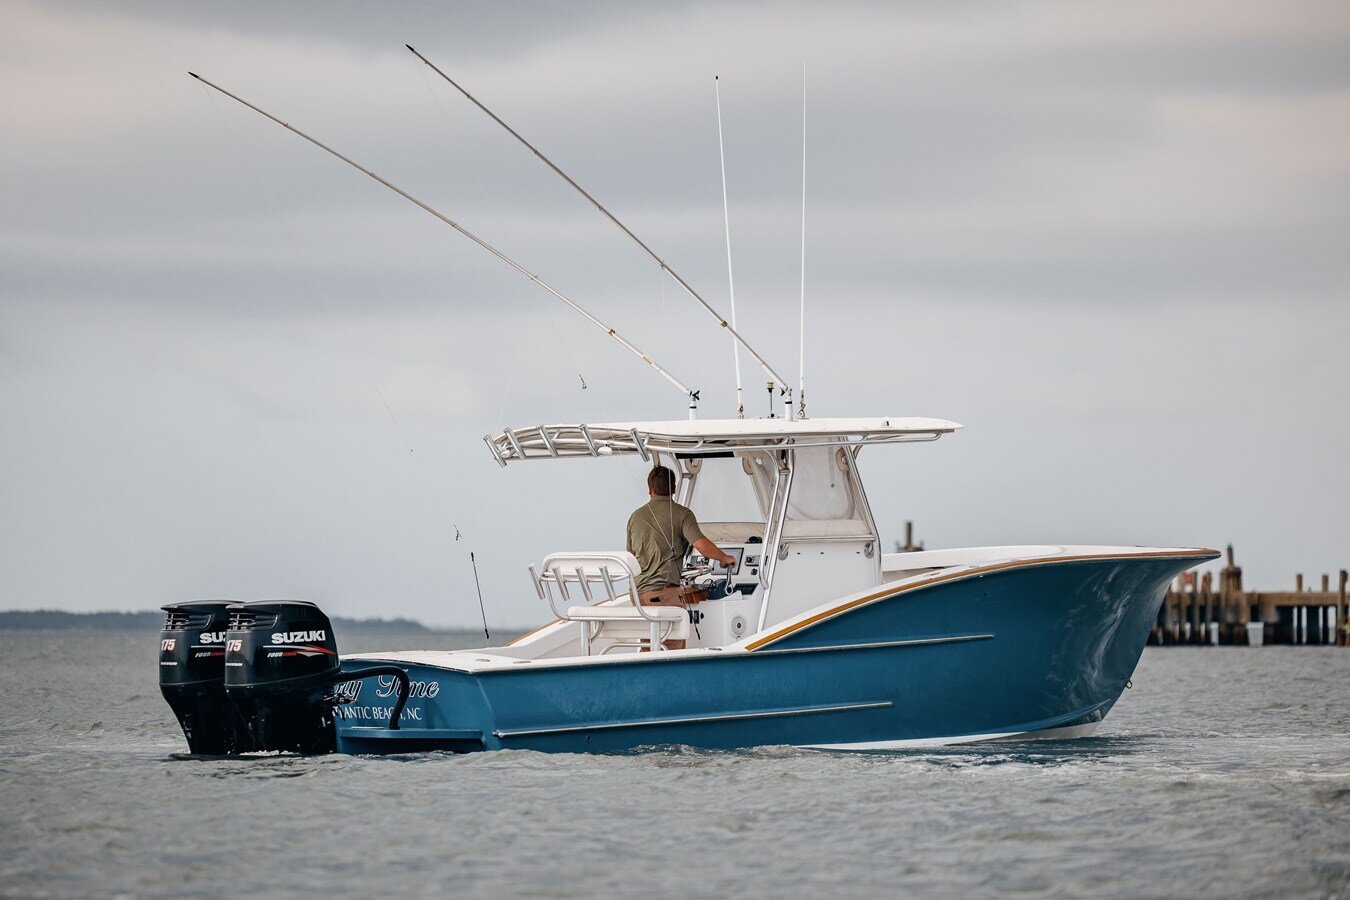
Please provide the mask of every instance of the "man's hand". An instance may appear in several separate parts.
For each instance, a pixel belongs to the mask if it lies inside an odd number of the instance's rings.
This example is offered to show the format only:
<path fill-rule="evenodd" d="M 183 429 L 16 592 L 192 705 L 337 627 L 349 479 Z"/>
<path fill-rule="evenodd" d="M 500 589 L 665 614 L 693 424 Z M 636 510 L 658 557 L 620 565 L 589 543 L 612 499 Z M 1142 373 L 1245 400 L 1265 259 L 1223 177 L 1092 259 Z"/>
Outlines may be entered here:
<path fill-rule="evenodd" d="M 729 567 L 735 564 L 737 558 L 724 552 L 710 541 L 706 539 L 702 539 L 693 545 L 694 549 L 706 558 L 717 561 L 725 567 Z"/>

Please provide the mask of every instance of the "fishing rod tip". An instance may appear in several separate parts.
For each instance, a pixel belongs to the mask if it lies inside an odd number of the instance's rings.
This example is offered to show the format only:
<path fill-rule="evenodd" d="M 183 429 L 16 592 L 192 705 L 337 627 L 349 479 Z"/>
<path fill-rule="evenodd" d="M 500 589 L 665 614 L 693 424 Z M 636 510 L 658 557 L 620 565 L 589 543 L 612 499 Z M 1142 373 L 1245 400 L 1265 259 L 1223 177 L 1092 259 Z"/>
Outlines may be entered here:
<path fill-rule="evenodd" d="M 410 50 L 410 51 L 415 53 L 416 52 L 414 48 L 413 48 L 411 44 L 406 44 L 405 42 L 405 47 Z"/>
<path fill-rule="evenodd" d="M 196 79 L 200 80 L 200 76 L 193 72 L 189 71 L 188 74 L 195 79 Z"/>

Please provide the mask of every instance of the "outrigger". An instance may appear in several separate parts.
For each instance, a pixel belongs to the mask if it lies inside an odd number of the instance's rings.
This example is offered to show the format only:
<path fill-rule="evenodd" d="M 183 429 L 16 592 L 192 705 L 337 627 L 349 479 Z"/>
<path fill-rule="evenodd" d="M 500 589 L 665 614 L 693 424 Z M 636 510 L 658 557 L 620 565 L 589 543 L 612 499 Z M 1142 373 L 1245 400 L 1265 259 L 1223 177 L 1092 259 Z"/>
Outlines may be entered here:
<path fill-rule="evenodd" d="M 484 436 L 498 466 L 634 456 L 678 473 L 677 501 L 696 510 L 706 535 L 735 559 L 723 568 L 692 554 L 685 558 L 684 581 L 707 595 L 686 608 L 637 604 L 638 561 L 625 550 L 561 551 L 528 566 L 530 589 L 550 615 L 538 628 L 504 645 L 454 651 L 393 651 L 339 655 L 331 624 L 319 608 L 303 601 L 198 601 L 168 605 L 160 657 L 161 684 L 194 753 L 233 753 L 257 750 L 364 753 L 514 749 L 591 752 L 673 744 L 713 748 L 782 745 L 848 750 L 877 750 L 985 740 L 1083 736 L 1095 730 L 1130 681 L 1169 581 L 1184 570 L 1219 555 L 1208 549 L 1105 546 L 1010 546 L 885 553 L 859 470 L 859 457 L 889 452 L 886 445 L 936 441 L 962 428 L 949 420 L 913 417 L 807 418 L 784 380 L 687 283 L 672 274 L 767 372 L 770 418 L 533 425 Z M 365 173 L 471 238 L 617 337 L 615 332 L 486 242 L 399 188 L 279 119 L 201 79 Z M 669 267 L 609 212 L 519 135 L 511 131 L 670 272 Z M 692 417 L 699 395 L 624 340 L 624 344 L 689 397 Z M 772 416 L 775 391 L 789 417 Z"/>

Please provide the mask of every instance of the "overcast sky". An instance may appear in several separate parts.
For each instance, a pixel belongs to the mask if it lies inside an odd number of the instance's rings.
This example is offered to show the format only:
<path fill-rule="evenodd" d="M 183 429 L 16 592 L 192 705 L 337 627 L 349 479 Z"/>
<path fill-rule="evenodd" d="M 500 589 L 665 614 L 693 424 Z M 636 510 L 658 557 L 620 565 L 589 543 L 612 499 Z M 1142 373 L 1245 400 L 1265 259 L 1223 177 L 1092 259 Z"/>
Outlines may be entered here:
<path fill-rule="evenodd" d="M 612 459 L 496 468 L 480 438 L 506 425 L 682 417 L 683 398 L 554 299 L 436 220 L 301 140 L 188 78 L 190 68 L 319 137 L 480 233 L 614 325 L 703 395 L 706 416 L 733 413 L 731 350 L 721 330 L 584 201 L 402 47 L 413 43 L 586 185 L 719 307 L 728 308 L 712 76 L 721 75 L 739 321 L 777 367 L 796 374 L 801 68 L 808 76 L 807 372 L 812 415 L 936 415 L 967 428 L 931 446 L 878 448 L 862 459 L 872 502 L 888 542 L 912 519 L 929 547 L 1012 543 L 1235 544 L 1249 586 L 1275 588 L 1350 564 L 1350 251 L 1350 6 L 1336 2 L 1003 2 L 654 4 L 57 2 L 2 1 L 0 21 L 0 608 L 145 609 L 192 597 L 303 597 L 343 615 L 407 615 L 443 625 L 472 625 L 479 616 L 467 552 L 477 552 L 491 622 L 525 626 L 547 618 L 524 569 L 550 550 L 621 547 L 627 511 L 644 499 L 640 464 Z M 762 381 L 746 367 L 754 413 L 762 411 Z"/>

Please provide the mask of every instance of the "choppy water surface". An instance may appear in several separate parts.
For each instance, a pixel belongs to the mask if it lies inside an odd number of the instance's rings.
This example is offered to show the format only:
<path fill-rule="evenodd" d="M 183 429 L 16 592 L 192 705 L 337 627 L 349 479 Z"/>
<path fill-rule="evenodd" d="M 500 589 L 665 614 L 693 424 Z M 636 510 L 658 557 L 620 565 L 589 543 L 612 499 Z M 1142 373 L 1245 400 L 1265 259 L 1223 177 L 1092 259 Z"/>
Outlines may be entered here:
<path fill-rule="evenodd" d="M 677 748 L 613 756 L 552 756 L 522 751 L 376 758 L 275 756 L 221 761 L 190 758 L 156 683 L 157 634 L 0 632 L 0 894 L 22 896 L 329 894 L 725 895 L 770 893 L 852 895 L 1350 896 L 1350 651 L 1312 648 L 1150 649 L 1123 699 L 1094 738 L 878 754 L 837 754 L 781 748 L 716 753 Z M 343 647 L 453 645 L 455 638 L 342 635 Z"/>

